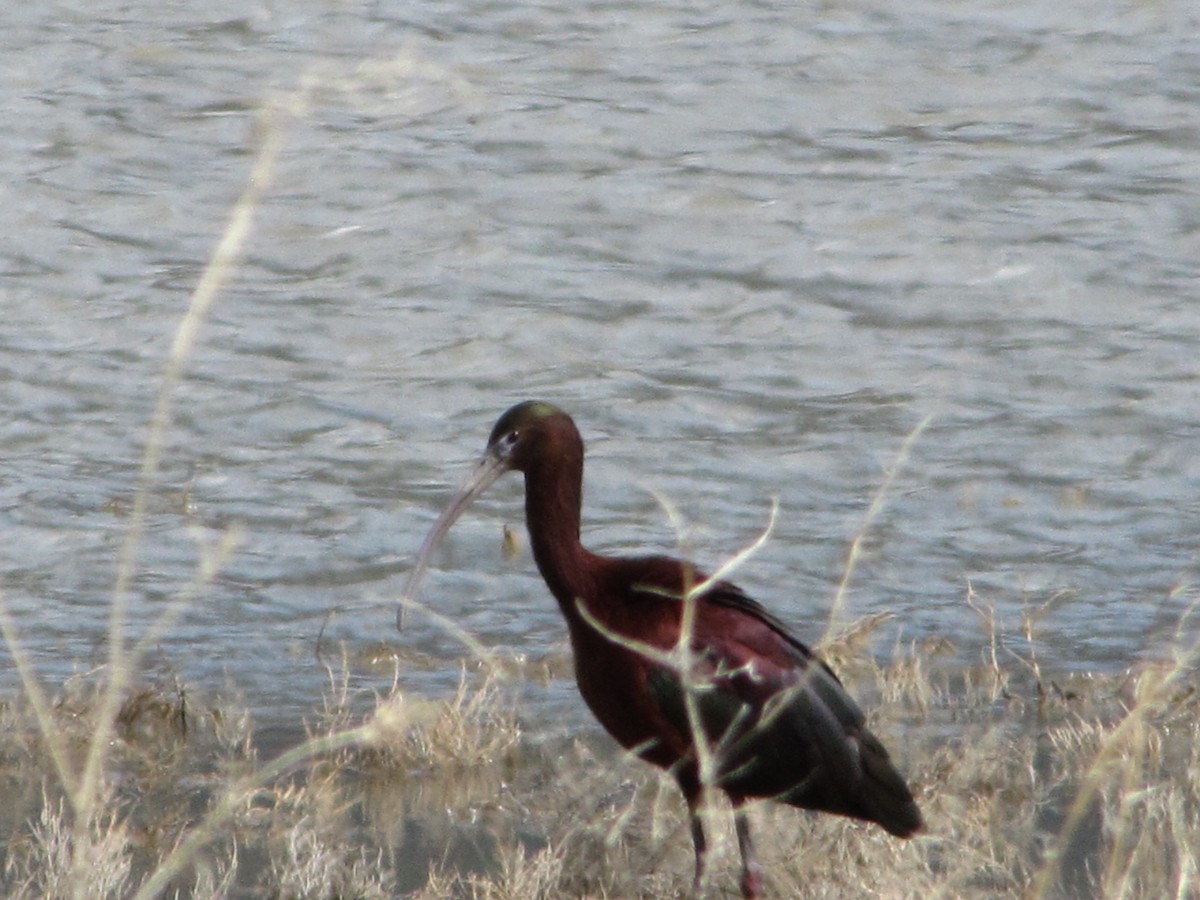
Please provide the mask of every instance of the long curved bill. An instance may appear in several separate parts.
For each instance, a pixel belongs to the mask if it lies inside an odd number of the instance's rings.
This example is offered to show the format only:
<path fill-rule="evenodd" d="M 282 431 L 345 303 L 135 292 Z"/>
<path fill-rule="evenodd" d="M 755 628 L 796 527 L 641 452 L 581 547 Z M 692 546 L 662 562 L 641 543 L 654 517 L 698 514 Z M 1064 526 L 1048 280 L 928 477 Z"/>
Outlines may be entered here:
<path fill-rule="evenodd" d="M 426 536 L 402 592 L 396 620 L 397 629 L 402 631 L 404 626 L 404 613 L 407 605 L 413 602 L 430 561 L 444 537 L 461 514 L 492 484 L 509 469 L 508 460 L 489 449 L 478 461 L 469 477 L 464 481 L 450 503 Z"/>

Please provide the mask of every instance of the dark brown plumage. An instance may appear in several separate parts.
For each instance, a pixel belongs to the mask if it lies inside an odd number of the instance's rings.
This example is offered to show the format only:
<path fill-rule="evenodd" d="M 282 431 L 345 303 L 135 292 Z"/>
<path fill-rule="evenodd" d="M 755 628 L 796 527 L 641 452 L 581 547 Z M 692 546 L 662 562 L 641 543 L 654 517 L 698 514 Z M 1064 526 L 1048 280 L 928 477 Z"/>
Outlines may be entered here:
<path fill-rule="evenodd" d="M 536 564 L 568 623 L 580 693 L 598 720 L 623 747 L 674 774 L 689 806 L 696 857 L 696 885 L 701 884 L 707 845 L 698 811 L 706 785 L 725 791 L 732 802 L 743 863 L 743 896 L 757 897 L 762 885 L 742 804 L 757 797 L 877 823 L 893 835 L 905 838 L 923 828 L 919 808 L 883 746 L 866 727 L 863 714 L 832 671 L 773 616 L 729 582 L 713 582 L 688 563 L 664 556 L 610 558 L 591 553 L 579 542 L 584 444 L 570 416 L 548 403 L 526 402 L 513 407 L 498 420 L 478 467 L 427 537 L 405 592 L 411 597 L 435 547 L 464 509 L 505 471 L 518 470 L 525 475 L 526 517 Z M 692 594 L 690 641 L 679 642 L 686 618 L 684 597 Z"/>

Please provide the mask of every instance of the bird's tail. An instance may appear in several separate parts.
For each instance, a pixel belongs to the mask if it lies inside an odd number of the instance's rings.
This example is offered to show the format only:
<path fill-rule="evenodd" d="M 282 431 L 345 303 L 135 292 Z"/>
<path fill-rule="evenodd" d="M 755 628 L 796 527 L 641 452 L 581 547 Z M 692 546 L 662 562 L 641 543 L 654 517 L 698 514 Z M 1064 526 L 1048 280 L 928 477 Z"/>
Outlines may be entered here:
<path fill-rule="evenodd" d="M 893 765 L 886 749 L 868 730 L 862 728 L 845 735 L 838 754 L 827 756 L 813 767 L 805 779 L 776 799 L 802 808 L 818 810 L 876 823 L 895 836 L 906 838 L 923 829 L 924 825 L 920 811 L 906 782 Z"/>
<path fill-rule="evenodd" d="M 861 807 L 860 817 L 877 823 L 887 831 L 898 837 L 907 838 L 924 828 L 922 815 L 906 782 L 893 765 L 886 750 L 874 736 L 864 730 L 859 739 L 862 769 L 862 777 L 856 805 Z"/>

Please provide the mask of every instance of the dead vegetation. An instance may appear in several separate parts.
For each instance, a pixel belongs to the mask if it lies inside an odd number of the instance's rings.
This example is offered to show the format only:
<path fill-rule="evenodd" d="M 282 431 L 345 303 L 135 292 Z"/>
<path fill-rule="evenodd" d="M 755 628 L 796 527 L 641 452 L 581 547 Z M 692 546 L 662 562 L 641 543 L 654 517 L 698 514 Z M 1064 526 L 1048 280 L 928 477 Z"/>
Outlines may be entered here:
<path fill-rule="evenodd" d="M 692 863 L 682 805 L 672 784 L 636 760 L 624 759 L 600 735 L 547 746 L 514 705 L 513 677 L 477 668 L 465 670 L 457 692 L 441 701 L 417 700 L 394 690 L 375 699 L 352 696 L 338 677 L 298 746 L 267 763 L 257 759 L 249 716 L 222 697 L 193 697 L 176 685 L 144 685 L 130 691 L 118 711 L 112 755 L 95 817 L 80 830 L 72 802 L 47 761 L 37 721 L 20 697 L 3 708 L 0 777 L 7 788 L 0 893 L 17 897 L 198 896 L 489 898 L 686 896 Z M 1184 897 L 1195 895 L 1200 826 L 1200 723 L 1193 657 L 1183 652 L 1116 677 L 1066 677 L 1040 682 L 1026 659 L 962 667 L 944 646 L 919 647 L 882 666 L 861 651 L 877 621 L 863 621 L 826 646 L 850 686 L 877 710 L 872 723 L 909 773 L 929 822 L 928 832 L 907 843 L 849 821 L 763 804 L 756 811 L 770 893 L 776 896 Z M 103 686 L 76 679 L 52 699 L 53 724 L 72 757 L 85 749 Z M 732 884 L 736 855 L 726 817 L 718 815 L 718 884 Z M 75 859 L 89 860 L 82 877 Z"/>

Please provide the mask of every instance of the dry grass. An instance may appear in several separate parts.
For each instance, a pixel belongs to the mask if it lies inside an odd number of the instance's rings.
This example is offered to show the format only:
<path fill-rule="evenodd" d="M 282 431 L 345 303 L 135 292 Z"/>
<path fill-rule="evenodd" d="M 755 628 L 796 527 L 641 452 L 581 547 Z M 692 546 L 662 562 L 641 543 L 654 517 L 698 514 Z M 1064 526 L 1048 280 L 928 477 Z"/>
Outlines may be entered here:
<path fill-rule="evenodd" d="M 37 718 L 20 699 L 3 709 L 0 778 L 9 790 L 0 894 L 16 897 L 125 897 L 143 891 L 174 896 L 501 898 L 686 896 L 692 861 L 682 805 L 672 784 L 639 762 L 620 757 L 603 737 L 546 746 L 524 731 L 509 683 L 485 671 L 465 673 L 456 694 L 437 703 L 387 693 L 368 710 L 336 680 L 301 747 L 268 764 L 256 759 L 248 717 L 221 697 L 188 699 L 176 684 L 131 689 L 119 710 L 98 814 L 83 833 L 52 767 L 48 768 Z M 1080 677 L 1039 683 L 1026 659 L 964 668 L 947 654 L 903 653 L 883 667 L 856 649 L 879 622 L 866 621 L 828 645 L 853 691 L 878 707 L 871 725 L 892 748 L 919 794 L 930 830 L 910 842 L 896 841 L 876 828 L 763 803 L 754 812 L 770 893 L 775 896 L 1195 897 L 1200 825 L 1200 699 L 1195 689 L 1195 657 L 1184 652 L 1117 677 Z M 69 753 L 82 755 L 104 687 L 93 680 L 76 680 L 51 702 L 52 718 Z M 714 897 L 736 884 L 737 858 L 726 816 L 719 815 Z M 77 880 L 74 859 L 88 858 L 87 879 Z"/>

